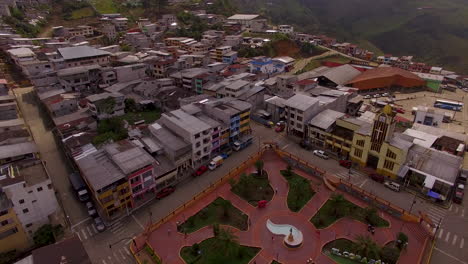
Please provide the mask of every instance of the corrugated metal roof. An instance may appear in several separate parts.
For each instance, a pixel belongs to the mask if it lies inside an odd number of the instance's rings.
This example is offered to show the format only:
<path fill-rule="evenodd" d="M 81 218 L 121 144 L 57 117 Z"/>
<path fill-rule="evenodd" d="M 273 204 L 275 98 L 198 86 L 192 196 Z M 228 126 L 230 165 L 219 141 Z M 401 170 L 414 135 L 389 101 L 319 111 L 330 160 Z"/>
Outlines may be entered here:
<path fill-rule="evenodd" d="M 346 114 L 329 109 L 323 111 L 314 117 L 309 123 L 310 125 L 326 130 L 336 122 L 336 119 L 343 117 Z"/>
<path fill-rule="evenodd" d="M 101 56 L 109 55 L 112 54 L 108 52 L 103 50 L 98 49 L 88 46 L 78 46 L 76 47 L 71 47 L 59 48 L 58 51 L 65 60 L 71 60 L 81 58 L 83 58 Z"/>

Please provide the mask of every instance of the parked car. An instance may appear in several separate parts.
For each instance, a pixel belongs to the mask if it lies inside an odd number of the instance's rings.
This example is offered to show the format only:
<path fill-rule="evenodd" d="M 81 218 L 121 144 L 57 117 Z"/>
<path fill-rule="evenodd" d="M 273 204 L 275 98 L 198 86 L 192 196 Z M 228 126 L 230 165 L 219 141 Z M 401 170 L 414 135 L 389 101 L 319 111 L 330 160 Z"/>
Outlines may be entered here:
<path fill-rule="evenodd" d="M 457 181 L 461 183 L 466 184 L 467 180 L 467 176 L 462 174 L 458 177 Z"/>
<path fill-rule="evenodd" d="M 285 127 L 286 127 L 286 123 L 283 121 L 281 121 L 277 123 L 275 129 L 275 131 L 279 133 L 284 131 Z"/>
<path fill-rule="evenodd" d="M 388 97 L 391 95 L 388 93 L 384 93 L 383 92 L 382 97 Z"/>
<path fill-rule="evenodd" d="M 200 166 L 193 174 L 194 177 L 199 176 L 205 173 L 208 169 L 208 167 L 204 165 L 202 166 Z"/>
<path fill-rule="evenodd" d="M 165 197 L 170 195 L 171 194 L 175 191 L 175 188 L 171 187 L 167 187 L 165 188 L 156 194 L 156 198 L 159 199 L 161 199 Z"/>
<path fill-rule="evenodd" d="M 92 202 L 88 201 L 86 204 L 87 209 L 88 213 L 88 215 L 92 217 L 98 214 L 97 213 L 97 212 Z"/>
<path fill-rule="evenodd" d="M 340 160 L 339 163 L 340 166 L 350 169 L 348 168 L 351 168 L 352 164 L 353 163 L 349 160 Z"/>
<path fill-rule="evenodd" d="M 385 181 L 384 184 L 384 186 L 394 191 L 399 192 L 400 190 L 400 185 L 397 183 L 389 181 Z"/>
<path fill-rule="evenodd" d="M 371 95 L 366 95 L 365 94 L 364 99 L 371 99 Z"/>
<path fill-rule="evenodd" d="M 456 190 L 456 191 L 460 191 L 464 192 L 465 185 L 462 183 L 457 183 Z"/>
<path fill-rule="evenodd" d="M 464 192 L 460 191 L 456 191 L 453 197 L 453 202 L 460 204 L 462 203 L 464 195 Z"/>
<path fill-rule="evenodd" d="M 104 223 L 100 217 L 96 217 L 95 219 L 94 217 L 94 224 L 96 228 L 99 232 L 103 232 L 106 228 L 104 224 Z"/>
<path fill-rule="evenodd" d="M 375 181 L 380 183 L 384 183 L 385 181 L 385 177 L 382 175 L 374 173 L 372 173 L 371 175 L 370 173 L 370 178 Z"/>
<path fill-rule="evenodd" d="M 308 150 L 311 150 L 312 149 L 312 145 L 311 145 L 310 141 L 306 140 L 300 140 L 302 141 L 298 144 L 302 147 L 301 148 Z"/>
<path fill-rule="evenodd" d="M 396 111 L 398 113 L 404 114 L 405 112 L 405 110 L 401 108 L 397 108 Z"/>
<path fill-rule="evenodd" d="M 223 157 L 224 160 L 228 158 L 230 156 L 226 153 L 221 153 L 220 156 Z"/>
<path fill-rule="evenodd" d="M 324 159 L 328 159 L 329 157 L 324 151 L 320 150 L 315 150 L 314 149 L 313 154 L 319 157 Z"/>
<path fill-rule="evenodd" d="M 373 95 L 373 98 L 379 98 L 380 96 L 380 94 L 377 94 Z"/>

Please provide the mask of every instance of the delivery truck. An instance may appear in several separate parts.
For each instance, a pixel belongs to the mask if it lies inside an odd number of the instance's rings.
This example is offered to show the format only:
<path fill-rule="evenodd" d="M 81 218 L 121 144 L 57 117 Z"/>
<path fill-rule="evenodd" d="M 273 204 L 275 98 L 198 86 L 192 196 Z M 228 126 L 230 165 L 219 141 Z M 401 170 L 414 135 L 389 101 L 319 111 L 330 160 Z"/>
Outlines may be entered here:
<path fill-rule="evenodd" d="M 210 170 L 214 170 L 220 166 L 221 166 L 224 160 L 222 156 L 216 156 L 216 157 L 212 159 L 212 160 L 209 164 L 209 166 L 208 166 Z"/>

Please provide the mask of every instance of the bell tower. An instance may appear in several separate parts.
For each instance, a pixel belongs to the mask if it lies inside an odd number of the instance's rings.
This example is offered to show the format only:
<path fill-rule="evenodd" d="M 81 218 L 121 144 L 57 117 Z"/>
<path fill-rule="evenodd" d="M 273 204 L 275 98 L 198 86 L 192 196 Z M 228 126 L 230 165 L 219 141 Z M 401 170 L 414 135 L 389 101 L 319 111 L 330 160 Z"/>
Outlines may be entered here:
<path fill-rule="evenodd" d="M 376 152 L 380 152 L 382 144 L 390 138 L 392 137 L 395 126 L 394 117 L 395 115 L 390 105 L 386 105 L 379 114 L 377 114 L 374 120 L 371 136 L 371 150 Z"/>

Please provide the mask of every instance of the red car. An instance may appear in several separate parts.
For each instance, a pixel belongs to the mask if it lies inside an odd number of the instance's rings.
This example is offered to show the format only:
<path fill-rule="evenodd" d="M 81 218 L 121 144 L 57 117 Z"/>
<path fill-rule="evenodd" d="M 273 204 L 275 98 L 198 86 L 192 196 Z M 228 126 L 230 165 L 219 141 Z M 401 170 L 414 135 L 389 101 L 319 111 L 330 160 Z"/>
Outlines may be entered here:
<path fill-rule="evenodd" d="M 159 199 L 161 199 L 169 195 L 175 191 L 175 188 L 171 187 L 166 187 L 168 188 L 165 188 L 156 194 L 156 198 Z"/>
<path fill-rule="evenodd" d="M 193 174 L 194 177 L 200 176 L 201 175 L 207 171 L 208 169 L 208 167 L 203 165 L 204 166 L 199 167 Z"/>
<path fill-rule="evenodd" d="M 373 174 L 370 175 L 370 178 L 375 181 L 380 183 L 384 183 L 385 179 L 385 176 L 378 174 L 373 173 Z"/>
<path fill-rule="evenodd" d="M 460 204 L 461 204 L 463 200 L 464 194 L 462 191 L 456 191 L 453 197 L 453 202 Z"/>
<path fill-rule="evenodd" d="M 404 114 L 405 112 L 405 110 L 401 108 L 397 108 L 396 111 L 398 113 Z"/>
<path fill-rule="evenodd" d="M 351 168 L 352 164 L 352 162 L 348 160 L 340 160 L 339 163 L 340 166 L 350 169 L 348 168 Z"/>

